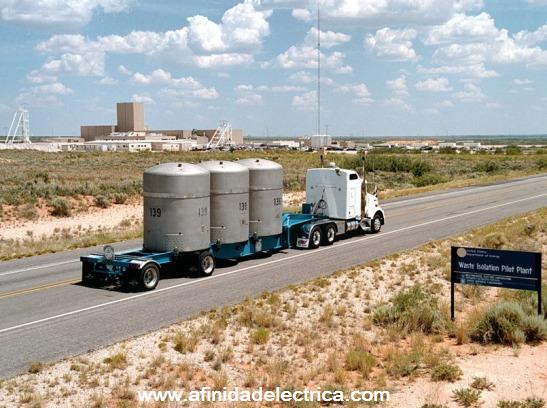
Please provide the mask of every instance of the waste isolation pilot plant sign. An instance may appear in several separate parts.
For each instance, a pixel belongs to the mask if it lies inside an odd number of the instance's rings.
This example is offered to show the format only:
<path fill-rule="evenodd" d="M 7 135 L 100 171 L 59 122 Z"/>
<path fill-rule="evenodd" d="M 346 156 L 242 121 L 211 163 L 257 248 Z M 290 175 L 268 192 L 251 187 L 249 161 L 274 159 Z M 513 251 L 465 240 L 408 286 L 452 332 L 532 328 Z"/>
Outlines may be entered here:
<path fill-rule="evenodd" d="M 454 319 L 454 287 L 455 283 L 534 291 L 538 291 L 538 313 L 541 313 L 541 253 L 476 248 L 460 247 L 451 247 L 451 315 Z"/>

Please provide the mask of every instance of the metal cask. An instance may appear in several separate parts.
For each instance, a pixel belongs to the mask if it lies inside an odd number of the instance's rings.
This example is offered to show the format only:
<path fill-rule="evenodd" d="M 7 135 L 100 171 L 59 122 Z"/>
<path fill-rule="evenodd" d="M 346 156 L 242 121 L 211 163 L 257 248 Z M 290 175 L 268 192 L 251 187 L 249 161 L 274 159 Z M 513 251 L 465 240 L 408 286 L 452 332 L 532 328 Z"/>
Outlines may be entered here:
<path fill-rule="evenodd" d="M 196 165 L 185 163 L 166 163 L 155 166 L 144 171 L 143 180 L 144 212 L 144 249 L 154 251 L 170 251 L 177 249 L 182 252 L 189 252 L 207 249 L 210 244 L 210 176 L 208 171 Z"/>
<path fill-rule="evenodd" d="M 250 169 L 249 172 L 250 185 L 249 189 L 250 199 L 250 223 L 249 225 L 250 233 L 260 237 L 281 234 L 282 230 L 281 218 L 283 207 L 283 169 L 281 165 L 272 161 L 260 159 L 245 159 L 236 162 Z"/>
<path fill-rule="evenodd" d="M 245 167 L 237 163 L 226 161 L 207 161 L 198 164 L 204 169 L 210 172 L 211 216 L 211 240 L 223 244 L 240 243 L 248 240 L 249 236 L 249 170 Z"/>

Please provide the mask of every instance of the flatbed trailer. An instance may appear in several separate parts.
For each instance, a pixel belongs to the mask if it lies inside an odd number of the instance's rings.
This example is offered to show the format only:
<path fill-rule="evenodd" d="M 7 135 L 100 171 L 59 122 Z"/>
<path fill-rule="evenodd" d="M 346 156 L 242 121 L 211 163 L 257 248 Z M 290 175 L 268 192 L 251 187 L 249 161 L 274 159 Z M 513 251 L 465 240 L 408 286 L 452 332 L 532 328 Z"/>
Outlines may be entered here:
<path fill-rule="evenodd" d="M 270 253 L 291 248 L 313 249 L 321 245 L 329 245 L 333 243 L 337 235 L 342 235 L 358 229 L 359 221 L 336 220 L 325 216 L 310 213 L 311 207 L 304 205 L 302 213 L 282 213 L 282 234 L 263 237 L 252 236 L 245 242 L 234 244 L 211 243 L 209 249 L 193 256 L 178 253 L 178 251 L 158 252 L 144 250 L 116 253 L 111 246 L 106 246 L 103 253 L 94 253 L 81 257 L 82 267 L 82 281 L 85 286 L 96 286 L 109 282 L 115 282 L 125 285 L 138 286 L 144 290 L 151 290 L 156 287 L 162 270 L 171 269 L 188 269 L 196 271 L 203 276 L 210 276 L 214 271 L 216 260 L 240 260 L 261 253 Z"/>

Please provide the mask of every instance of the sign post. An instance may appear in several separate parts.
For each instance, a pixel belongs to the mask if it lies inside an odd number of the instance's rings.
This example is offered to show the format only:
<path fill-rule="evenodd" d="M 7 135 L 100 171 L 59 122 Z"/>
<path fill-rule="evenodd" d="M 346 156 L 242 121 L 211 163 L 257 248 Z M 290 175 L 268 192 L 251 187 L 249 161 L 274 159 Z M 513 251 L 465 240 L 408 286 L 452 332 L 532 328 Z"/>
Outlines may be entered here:
<path fill-rule="evenodd" d="M 538 295 L 538 314 L 542 314 L 541 271 L 541 253 L 499 250 L 463 247 L 451 247 L 451 319 L 454 320 L 455 312 L 454 289 L 455 283 L 535 291 Z"/>

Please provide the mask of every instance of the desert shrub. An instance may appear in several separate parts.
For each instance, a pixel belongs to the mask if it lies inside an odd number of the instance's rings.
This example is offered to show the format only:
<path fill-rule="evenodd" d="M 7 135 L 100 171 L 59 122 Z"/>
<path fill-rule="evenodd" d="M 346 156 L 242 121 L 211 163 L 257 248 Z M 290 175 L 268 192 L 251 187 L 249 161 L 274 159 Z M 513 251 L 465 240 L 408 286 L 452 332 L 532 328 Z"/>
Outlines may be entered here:
<path fill-rule="evenodd" d="M 485 377 L 473 377 L 473 380 L 470 386 L 475 389 L 480 390 L 491 390 L 494 388 L 494 384 L 491 382 Z"/>
<path fill-rule="evenodd" d="M 34 220 L 38 218 L 38 214 L 34 205 L 30 203 L 24 205 L 20 208 L 18 212 L 20 217 L 27 220 Z"/>
<path fill-rule="evenodd" d="M 509 242 L 505 234 L 498 232 L 495 232 L 488 234 L 481 239 L 479 243 L 480 246 L 487 248 L 495 249 L 499 249 L 505 247 Z"/>
<path fill-rule="evenodd" d="M 479 405 L 481 391 L 470 388 L 461 388 L 453 391 L 453 398 L 460 406 L 467 407 L 471 407 Z"/>
<path fill-rule="evenodd" d="M 28 369 L 28 372 L 32 374 L 35 374 L 40 372 L 44 367 L 44 365 L 40 362 L 35 362 L 31 363 Z"/>
<path fill-rule="evenodd" d="M 194 352 L 198 343 L 198 336 L 194 333 L 183 333 L 179 331 L 175 335 L 173 339 L 174 344 L 173 348 L 180 353 L 185 354 L 185 353 Z"/>
<path fill-rule="evenodd" d="M 58 217 L 67 217 L 71 215 L 71 208 L 69 203 L 66 199 L 62 198 L 55 198 L 51 203 L 51 207 L 52 207 L 50 211 L 51 215 Z"/>
<path fill-rule="evenodd" d="M 541 408 L 545 407 L 545 400 L 541 398 L 533 397 L 529 397 L 521 401 L 509 400 L 500 400 L 497 404 L 497 408 Z"/>
<path fill-rule="evenodd" d="M 432 171 L 432 166 L 428 163 L 424 161 L 417 161 L 413 163 L 412 168 L 412 173 L 415 177 L 419 178 Z"/>
<path fill-rule="evenodd" d="M 437 184 L 442 183 L 445 181 L 444 177 L 436 173 L 427 173 L 422 175 L 421 175 L 414 178 L 412 182 L 416 187 L 424 187 L 429 185 L 433 185 Z"/>
<path fill-rule="evenodd" d="M 365 351 L 359 350 L 350 350 L 346 355 L 346 368 L 351 371 L 359 371 L 366 378 L 368 377 L 372 369 L 376 365 L 376 360 L 373 355 Z"/>
<path fill-rule="evenodd" d="M 127 194 L 121 193 L 114 193 L 113 196 L 113 200 L 115 204 L 125 204 L 128 198 Z"/>
<path fill-rule="evenodd" d="M 99 195 L 95 197 L 95 205 L 100 208 L 108 208 L 111 204 L 111 203 L 108 197 L 103 195 Z"/>
<path fill-rule="evenodd" d="M 505 150 L 506 154 L 511 155 L 519 155 L 522 153 L 522 149 L 519 146 L 515 145 L 510 145 L 505 148 Z"/>
<path fill-rule="evenodd" d="M 423 291 L 419 284 L 406 291 L 399 293 L 392 299 L 391 304 L 380 306 L 373 315 L 373 322 L 381 326 L 388 326 L 392 325 L 408 333 L 415 332 L 421 332 L 426 334 L 439 333 L 445 332 L 449 325 L 449 320 L 447 315 L 441 308 L 437 298 Z"/>
<path fill-rule="evenodd" d="M 541 317 L 526 314 L 521 305 L 515 302 L 503 302 L 487 307 L 480 318 L 478 318 L 470 329 L 470 339 L 483 343 L 518 344 L 524 342 L 537 342 L 547 339 L 547 322 Z"/>
<path fill-rule="evenodd" d="M 431 375 L 431 379 L 434 381 L 446 381 L 453 382 L 461 378 L 463 374 L 461 369 L 457 365 L 448 363 L 440 363 L 433 368 Z"/>
<path fill-rule="evenodd" d="M 547 168 L 547 158 L 543 157 L 536 160 L 536 165 L 539 170 L 543 170 Z"/>
<path fill-rule="evenodd" d="M 473 168 L 474 173 L 475 172 L 489 173 L 494 173 L 500 170 L 501 166 L 495 161 L 491 160 L 488 161 L 481 161 L 476 164 Z"/>
<path fill-rule="evenodd" d="M 267 343 L 267 342 L 269 338 L 269 331 L 268 329 L 263 327 L 259 327 L 251 333 L 251 341 L 253 344 L 257 344 L 259 345 Z"/>
<path fill-rule="evenodd" d="M 126 367 L 127 365 L 127 357 L 125 353 L 121 352 L 120 352 L 105 358 L 102 363 L 108 364 L 112 369 L 122 369 Z"/>

